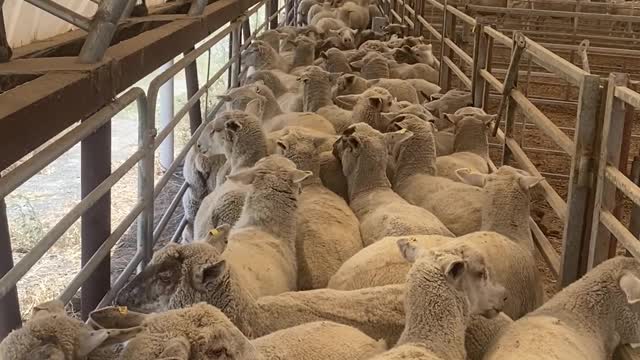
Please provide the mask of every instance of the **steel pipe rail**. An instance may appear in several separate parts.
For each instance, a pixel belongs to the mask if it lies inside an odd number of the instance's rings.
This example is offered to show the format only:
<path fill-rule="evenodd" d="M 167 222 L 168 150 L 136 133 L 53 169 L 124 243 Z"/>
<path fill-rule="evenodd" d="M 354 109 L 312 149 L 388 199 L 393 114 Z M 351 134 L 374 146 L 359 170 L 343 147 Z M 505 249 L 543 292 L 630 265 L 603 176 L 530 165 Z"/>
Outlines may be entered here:
<path fill-rule="evenodd" d="M 81 29 L 85 31 L 89 32 L 91 28 L 91 20 L 59 4 L 51 0 L 25 0 L 29 3 L 52 15 L 57 17 L 62 20 L 76 26 Z"/>

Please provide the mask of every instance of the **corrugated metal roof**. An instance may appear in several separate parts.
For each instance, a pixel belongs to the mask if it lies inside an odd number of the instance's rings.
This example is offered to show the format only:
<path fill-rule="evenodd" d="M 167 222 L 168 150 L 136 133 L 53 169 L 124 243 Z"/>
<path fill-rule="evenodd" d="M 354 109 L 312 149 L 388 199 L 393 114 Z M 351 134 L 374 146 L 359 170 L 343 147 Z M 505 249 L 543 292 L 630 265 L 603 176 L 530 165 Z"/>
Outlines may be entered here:
<path fill-rule="evenodd" d="M 42 40 L 76 29 L 76 27 L 41 10 L 23 0 L 5 0 L 3 7 L 5 23 L 7 33 L 8 41 L 11 47 L 15 48 L 29 44 L 36 41 Z M 89 0 L 53 0 L 58 3 L 86 17 L 91 18 L 97 9 L 97 5 L 93 2 Z M 161 0 L 148 0 L 147 5 L 151 7 L 165 2 Z"/>

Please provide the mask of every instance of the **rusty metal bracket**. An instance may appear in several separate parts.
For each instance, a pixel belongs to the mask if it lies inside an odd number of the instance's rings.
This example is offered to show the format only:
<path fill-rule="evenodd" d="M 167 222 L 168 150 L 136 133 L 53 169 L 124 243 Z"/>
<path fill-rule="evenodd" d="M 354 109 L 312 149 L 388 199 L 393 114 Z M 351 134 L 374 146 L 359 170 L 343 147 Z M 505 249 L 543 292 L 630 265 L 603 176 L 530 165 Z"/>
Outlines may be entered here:
<path fill-rule="evenodd" d="M 504 87 L 501 100 L 497 112 L 496 120 L 492 132 L 492 136 L 495 137 L 499 128 L 501 118 L 505 108 L 512 89 L 516 86 L 519 64 L 521 56 L 527 44 L 525 36 L 520 32 L 515 32 L 511 59 L 504 82 Z"/>
<path fill-rule="evenodd" d="M 577 51 L 581 59 L 582 63 L 582 67 L 585 72 L 590 73 L 591 73 L 590 68 L 588 57 L 588 51 L 590 44 L 589 40 L 585 38 L 579 45 Z"/>

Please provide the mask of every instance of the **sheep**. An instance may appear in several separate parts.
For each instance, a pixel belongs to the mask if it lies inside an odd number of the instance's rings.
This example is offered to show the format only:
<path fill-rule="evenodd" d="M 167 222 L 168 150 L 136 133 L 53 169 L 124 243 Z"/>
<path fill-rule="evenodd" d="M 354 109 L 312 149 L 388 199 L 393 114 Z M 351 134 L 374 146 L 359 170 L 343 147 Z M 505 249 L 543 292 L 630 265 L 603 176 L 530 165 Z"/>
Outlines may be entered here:
<path fill-rule="evenodd" d="M 259 120 L 253 115 L 238 110 L 229 112 L 224 112 L 215 119 L 212 124 L 206 126 L 212 130 L 207 135 L 222 145 L 232 173 L 246 167 L 250 167 L 267 154 L 266 139 Z M 204 237 L 210 229 L 222 224 L 235 224 L 241 214 L 245 193 L 249 190 L 247 186 L 227 180 L 204 198 L 196 215 L 194 223 L 194 236 L 196 240 Z"/>
<path fill-rule="evenodd" d="M 317 4 L 319 5 L 317 1 L 315 0 L 301 0 L 298 5 L 297 14 L 297 24 L 300 25 L 306 25 L 307 23 L 307 14 L 309 13 L 312 6 Z"/>
<path fill-rule="evenodd" d="M 454 152 L 448 155 L 440 156 L 436 159 L 437 174 L 455 181 L 460 181 L 456 173 L 456 169 L 466 168 L 483 173 L 488 173 L 489 148 L 487 139 L 488 127 L 495 119 L 495 115 L 483 115 L 479 114 L 467 115 L 455 115 L 446 115 L 455 125 L 454 148 Z"/>
<path fill-rule="evenodd" d="M 359 68 L 362 77 L 367 79 L 390 78 L 390 68 L 388 60 L 384 56 L 377 52 L 373 51 L 369 51 L 361 60 L 353 61 L 350 65 L 355 68 Z"/>
<path fill-rule="evenodd" d="M 374 79 L 367 82 L 370 86 L 376 86 L 384 88 L 388 90 L 396 100 L 401 101 L 407 101 L 413 104 L 418 104 L 418 95 L 416 90 L 411 84 L 404 80 L 398 79 Z"/>
<path fill-rule="evenodd" d="M 280 52 L 280 41 L 287 36 L 287 34 L 283 34 L 276 30 L 272 29 L 273 30 L 267 30 L 262 33 L 256 37 L 256 40 L 264 42 L 272 47 L 276 52 Z"/>
<path fill-rule="evenodd" d="M 611 359 L 616 346 L 640 342 L 640 314 L 636 305 L 640 299 L 640 267 L 636 259 L 619 256 L 605 261 L 587 273 L 580 279 L 565 288 L 538 309 L 508 326 L 490 346 L 485 357 L 489 360 L 512 359 L 546 359 L 553 360 L 586 359 Z"/>
<path fill-rule="evenodd" d="M 360 221 L 360 228 L 363 241 L 365 245 L 369 245 L 386 236 L 395 236 L 415 234 L 437 234 L 447 236 L 453 235 L 434 215 L 422 208 L 409 204 L 392 190 L 386 172 L 388 158 L 387 151 L 411 136 L 410 132 L 404 131 L 382 134 L 365 123 L 359 123 L 349 127 L 335 144 L 333 152 L 342 165 L 343 172 L 347 179 L 350 206 Z"/>
<path fill-rule="evenodd" d="M 318 27 L 318 22 L 322 19 L 327 18 L 331 18 L 336 19 L 336 9 L 332 7 L 330 2 L 325 1 L 321 4 L 316 5 L 312 6 L 308 14 L 308 24 L 314 26 Z"/>
<path fill-rule="evenodd" d="M 257 99 L 263 109 L 261 118 L 264 131 L 269 132 L 280 130 L 287 126 L 299 126 L 304 127 L 328 134 L 335 134 L 334 126 L 328 121 L 320 115 L 308 112 L 283 112 L 273 92 L 261 81 L 256 81 L 258 82 L 228 91 L 226 95 L 220 96 L 221 99 L 231 104 L 231 108 L 235 110 L 245 110 L 248 102 Z"/>
<path fill-rule="evenodd" d="M 481 211 L 486 202 L 485 191 L 477 187 L 457 182 L 447 178 L 437 176 L 436 165 L 436 150 L 432 125 L 412 115 L 404 115 L 399 121 L 392 123 L 389 127 L 389 131 L 405 129 L 414 135 L 394 149 L 393 154 L 395 158 L 395 177 L 392 182 L 394 191 L 410 203 L 427 209 L 442 221 L 455 235 L 459 236 L 480 230 L 482 221 L 481 216 Z"/>
<path fill-rule="evenodd" d="M 466 106 L 473 106 L 473 100 L 470 92 L 463 91 L 455 89 L 451 89 L 439 99 L 428 102 L 424 104 L 425 108 L 438 117 L 443 117 L 445 113 L 454 113 L 459 109 Z M 445 128 L 440 124 L 436 124 L 440 130 Z"/>
<path fill-rule="evenodd" d="M 489 318 L 496 317 L 504 303 L 505 289 L 501 286 L 494 283 L 486 267 L 483 254 L 476 252 L 473 248 L 462 246 L 451 248 L 425 250 L 414 247 L 410 244 L 401 240 L 398 244 L 404 257 L 413 264 L 407 278 L 407 291 L 405 302 L 407 320 L 405 328 L 398 342 L 393 349 L 372 358 L 375 359 L 466 359 L 465 332 L 473 314 L 481 314 Z"/>
<path fill-rule="evenodd" d="M 63 360 L 108 359 L 101 356 L 103 349 L 98 348 L 125 341 L 139 333 L 141 329 L 111 330 L 94 330 L 79 320 L 68 316 L 64 310 L 64 304 L 58 300 L 53 300 L 35 306 L 32 311 L 32 316 L 22 327 L 11 332 L 0 344 L 0 359 L 7 360 L 57 359 Z"/>
<path fill-rule="evenodd" d="M 334 96 L 354 94 L 360 94 L 372 86 L 382 87 L 389 91 L 398 101 L 407 101 L 413 104 L 417 104 L 421 103 L 421 99 L 440 91 L 440 87 L 421 79 L 390 79 L 384 78 L 368 80 L 357 75 L 353 74 L 343 74 L 338 78 Z"/>
<path fill-rule="evenodd" d="M 504 313 L 516 320 L 541 305 L 543 300 L 542 282 L 536 266 L 532 248 L 533 244 L 528 224 L 529 214 L 529 189 L 537 184 L 542 179 L 508 166 L 502 166 L 496 173 L 488 175 L 461 170 L 457 173 L 470 185 L 483 187 L 486 192 L 487 201 L 482 209 L 482 222 L 481 231 L 468 234 L 454 239 L 438 236 L 422 236 L 412 235 L 406 239 L 425 248 L 459 243 L 466 244 L 485 254 L 487 265 L 496 281 L 508 289 L 510 296 L 505 305 Z M 329 288 L 344 290 L 352 290 L 357 288 L 378 286 L 403 282 L 409 268 L 401 264 L 401 259 L 397 254 L 390 251 L 397 240 L 390 237 L 362 250 L 345 262 L 329 282 Z M 378 264 L 390 264 L 385 268 L 380 268 Z"/>
<path fill-rule="evenodd" d="M 320 360 L 345 358 L 364 359 L 387 349 L 384 343 L 373 340 L 354 328 L 330 322 L 315 322 L 279 331 L 264 337 L 252 340 L 243 335 L 221 311 L 205 303 L 198 303 L 189 307 L 158 314 L 143 314 L 116 307 L 108 307 L 94 311 L 90 316 L 89 322 L 96 328 L 117 327 L 142 328 L 144 332 L 139 334 L 128 343 L 120 356 L 120 360 L 191 359 L 212 359 L 221 357 L 243 360 L 275 360 L 286 354 L 286 358 L 309 360 L 316 359 Z M 338 346 L 326 346 L 331 343 Z"/>
<path fill-rule="evenodd" d="M 354 2 L 347 2 L 337 9 L 337 18 L 343 22 L 349 27 L 355 29 L 362 30 L 366 29 L 370 20 L 369 5 L 367 0 L 365 4 L 361 5 Z"/>
<path fill-rule="evenodd" d="M 322 58 L 326 59 L 325 64 L 325 69 L 331 73 L 335 73 L 350 72 L 351 70 L 347 59 L 343 52 L 334 47 L 320 53 Z"/>
<path fill-rule="evenodd" d="M 313 137 L 315 142 L 318 144 L 318 150 L 320 153 L 325 152 L 331 152 L 332 150 L 333 144 L 338 137 L 337 135 L 331 135 L 313 130 L 311 129 L 298 126 L 287 126 L 282 129 L 268 133 L 267 136 L 267 150 L 268 154 L 273 154 L 277 153 L 277 141 L 288 132 L 292 130 L 301 131 Z"/>
<path fill-rule="evenodd" d="M 253 66 L 257 70 L 279 70 L 287 73 L 291 67 L 291 63 L 286 62 L 278 52 L 266 42 L 258 40 L 254 40 L 248 48 L 244 51 L 243 58 L 247 66 Z"/>
<path fill-rule="evenodd" d="M 386 131 L 387 123 L 386 118 L 382 116 L 382 112 L 388 112 L 393 102 L 393 97 L 386 89 L 378 87 L 372 87 L 361 94 L 355 95 L 344 95 L 336 97 L 336 102 L 349 104 L 354 103 L 351 121 L 353 123 L 363 122 L 368 124 L 373 128 L 379 131 Z"/>
<path fill-rule="evenodd" d="M 323 17 L 314 24 L 317 28 L 320 34 L 329 34 L 333 30 L 338 30 L 347 26 L 343 21 L 330 17 Z M 317 18 L 320 14 L 315 16 Z"/>
<path fill-rule="evenodd" d="M 156 256 L 138 277 L 147 279 L 122 292 L 135 292 L 137 296 L 118 295 L 116 302 L 133 310 L 157 311 L 184 308 L 203 300 L 217 307 L 248 337 L 253 339 L 310 322 L 327 320 L 354 327 L 375 339 L 383 339 L 390 345 L 395 344 L 401 334 L 405 324 L 404 294 L 405 284 L 392 285 L 348 291 L 325 289 L 289 292 L 257 299 L 242 286 L 228 264 L 221 260 L 219 253 L 214 246 L 203 246 L 197 243 L 182 245 L 169 244 L 157 252 L 178 251 L 181 261 L 176 263 L 174 257 Z M 467 334 L 469 353 L 478 354 L 475 359 L 480 359 L 486 347 L 493 337 L 509 320 L 506 316 L 494 320 L 474 319 Z M 197 286 L 191 281 L 186 281 L 181 276 L 191 273 L 193 265 L 204 266 L 218 264 L 219 270 L 212 273 L 214 284 L 208 287 Z M 165 285 L 156 286 L 163 271 L 176 266 L 180 268 L 172 270 L 177 276 L 166 276 Z M 400 256 L 395 242 L 395 252 Z"/>
<path fill-rule="evenodd" d="M 387 44 L 386 42 L 378 39 L 371 39 L 373 40 L 368 40 L 363 42 L 358 48 L 364 51 L 369 52 L 387 53 L 391 51 L 391 49 Z"/>
<path fill-rule="evenodd" d="M 302 35 L 301 35 L 296 38 L 288 40 L 286 41 L 294 45 L 294 49 L 292 53 L 292 58 L 290 62 L 287 58 L 283 53 L 283 57 L 285 61 L 292 63 L 290 73 L 296 75 L 306 67 L 313 64 L 315 57 L 315 52 L 316 42 L 310 38 Z"/>
<path fill-rule="evenodd" d="M 422 79 L 434 83 L 438 81 L 439 73 L 436 69 L 426 64 L 421 63 L 411 64 L 400 64 L 393 60 L 388 60 L 389 66 L 389 71 L 390 77 L 394 78 L 403 79 Z"/>
<path fill-rule="evenodd" d="M 302 112 L 303 110 L 302 96 L 298 92 L 296 88 L 289 89 L 280 78 L 281 75 L 287 75 L 285 74 L 280 74 L 277 72 L 269 70 L 259 70 L 248 76 L 247 77 L 244 83 L 245 85 L 254 83 L 258 81 L 263 81 L 265 85 L 270 88 L 276 97 L 281 108 L 286 112 Z M 296 86 L 298 85 L 296 81 Z"/>
<path fill-rule="evenodd" d="M 293 161 L 298 169 L 310 171 L 313 175 L 308 178 L 302 183 L 303 187 L 299 202 L 296 245 L 298 260 L 298 289 L 303 290 L 313 289 L 326 287 L 330 277 L 335 273 L 343 262 L 362 249 L 362 241 L 360 235 L 358 220 L 344 200 L 323 186 L 318 175 L 320 167 L 318 149 L 326 140 L 322 138 L 317 138 L 302 129 L 291 129 L 277 140 L 278 152 Z"/>
<path fill-rule="evenodd" d="M 351 112 L 342 109 L 335 105 L 332 100 L 331 91 L 332 84 L 334 84 L 339 74 L 333 73 L 329 73 L 316 66 L 310 66 L 304 73 L 300 75 L 299 79 L 303 84 L 303 111 L 314 112 L 322 116 L 333 124 L 335 131 L 339 134 L 351 124 Z"/>
<path fill-rule="evenodd" d="M 337 30 L 330 30 L 329 33 L 330 36 L 336 36 L 340 40 L 339 45 L 340 50 L 346 50 L 355 48 L 355 41 L 354 37 L 356 33 L 356 31 L 348 27 L 344 27 Z"/>
<path fill-rule="evenodd" d="M 209 150 L 201 147 L 203 142 L 198 142 L 189 151 L 185 159 L 183 170 L 183 175 L 188 186 L 182 198 L 182 203 L 187 224 L 182 235 L 182 241 L 187 242 L 193 241 L 193 226 L 197 211 L 202 201 L 207 194 L 215 189 L 216 185 L 216 178 L 218 171 L 227 160 L 222 154 L 209 157 L 202 154 Z M 205 130 L 203 137 L 208 137 Z"/>
<path fill-rule="evenodd" d="M 423 79 L 406 79 L 405 81 L 412 85 L 416 89 L 418 96 L 418 100 L 421 105 L 434 94 L 438 93 L 442 90 L 438 85 L 430 82 Z"/>

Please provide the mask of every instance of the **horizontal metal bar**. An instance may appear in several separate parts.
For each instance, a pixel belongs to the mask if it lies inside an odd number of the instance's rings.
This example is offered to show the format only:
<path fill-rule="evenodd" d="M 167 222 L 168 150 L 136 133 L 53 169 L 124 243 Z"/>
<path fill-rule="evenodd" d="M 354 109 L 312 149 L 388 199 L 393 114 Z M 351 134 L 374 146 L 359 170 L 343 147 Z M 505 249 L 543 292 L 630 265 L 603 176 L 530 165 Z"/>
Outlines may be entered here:
<path fill-rule="evenodd" d="M 174 233 L 171 239 L 172 244 L 173 243 L 178 243 L 186 226 L 188 222 L 186 218 L 187 217 L 183 217 L 180 222 L 178 227 Z"/>
<path fill-rule="evenodd" d="M 120 223 L 118 226 L 99 248 L 85 265 L 68 285 L 58 299 L 64 303 L 68 303 L 72 298 L 105 258 L 110 254 L 112 248 L 127 230 L 131 226 L 142 211 L 144 207 L 144 202 L 139 202 L 132 210 Z"/>
<path fill-rule="evenodd" d="M 120 290 L 128 281 L 130 277 L 134 272 L 142 260 L 144 256 L 142 252 L 138 251 L 119 276 L 110 289 L 98 305 L 97 308 L 100 308 L 109 305 L 115 298 L 117 294 Z"/>
<path fill-rule="evenodd" d="M 473 65 L 473 59 L 462 49 L 450 39 L 449 38 L 445 38 L 445 42 L 462 60 L 469 65 Z"/>
<path fill-rule="evenodd" d="M 636 110 L 640 109 L 640 94 L 632 90 L 625 86 L 617 86 L 615 89 L 615 96 L 623 101 L 628 104 L 636 108 Z"/>
<path fill-rule="evenodd" d="M 121 111 L 136 100 L 146 102 L 146 97 L 143 90 L 139 86 L 129 90 L 124 94 L 106 106 L 45 148 L 5 175 L 0 180 L 0 198 L 5 197 L 25 182 L 38 173 L 48 165 L 89 135 L 109 121 L 113 116 Z"/>
<path fill-rule="evenodd" d="M 640 205 L 640 188 L 617 168 L 608 164 L 605 173 L 607 179 L 611 182 L 626 196 L 637 205 Z"/>
<path fill-rule="evenodd" d="M 539 16 L 573 18 L 610 21 L 629 22 L 635 23 L 636 22 L 640 22 L 640 19 L 636 16 L 605 14 L 565 11 L 541 10 L 514 8 L 507 8 L 486 6 L 474 5 L 468 5 L 469 9 L 482 12 L 487 12 L 516 15 Z M 599 4 L 596 2 L 588 2 L 589 6 L 593 4 Z"/>
<path fill-rule="evenodd" d="M 419 22 L 421 22 L 424 27 L 439 41 L 441 41 L 442 37 L 440 33 L 429 23 L 420 15 L 417 17 Z"/>
<path fill-rule="evenodd" d="M 154 230 L 153 235 L 153 244 L 155 244 L 158 240 L 165 229 L 169 221 L 173 215 L 178 205 L 180 205 L 182 198 L 189 187 L 189 184 L 185 181 L 180 188 L 172 200 L 169 206 L 165 211 L 158 224 Z"/>
<path fill-rule="evenodd" d="M 80 217 L 84 213 L 117 183 L 144 155 L 145 151 L 139 149 L 128 159 L 118 167 L 115 171 L 64 216 L 15 266 L 0 279 L 0 297 L 6 295 L 16 284 L 32 267 L 58 240 Z"/>
<path fill-rule="evenodd" d="M 91 27 L 91 20 L 59 4 L 51 0 L 25 0 L 29 3 L 52 15 L 57 17 L 62 20 L 76 26 L 81 29 L 88 32 Z"/>
<path fill-rule="evenodd" d="M 447 10 L 459 19 L 468 24 L 472 26 L 475 26 L 476 22 L 474 18 L 468 15 L 454 7 L 448 4 L 447 9 Z"/>
<path fill-rule="evenodd" d="M 559 277 L 560 271 L 560 257 L 551 244 L 549 240 L 542 231 L 534 220 L 530 216 L 529 220 L 529 224 L 535 239 L 534 243 L 535 243 L 539 251 L 545 260 L 556 279 Z"/>
<path fill-rule="evenodd" d="M 609 211 L 601 209 L 600 214 L 600 222 L 607 227 L 607 228 L 624 247 L 628 251 L 637 259 L 640 259 L 640 241 Z"/>
<path fill-rule="evenodd" d="M 455 74 L 462 82 L 466 87 L 466 88 L 470 89 L 471 87 L 471 81 L 457 65 L 453 63 L 453 61 L 448 57 L 443 55 L 442 60 L 442 61 L 447 64 L 447 65 Z"/>

